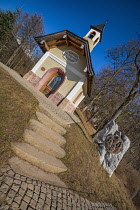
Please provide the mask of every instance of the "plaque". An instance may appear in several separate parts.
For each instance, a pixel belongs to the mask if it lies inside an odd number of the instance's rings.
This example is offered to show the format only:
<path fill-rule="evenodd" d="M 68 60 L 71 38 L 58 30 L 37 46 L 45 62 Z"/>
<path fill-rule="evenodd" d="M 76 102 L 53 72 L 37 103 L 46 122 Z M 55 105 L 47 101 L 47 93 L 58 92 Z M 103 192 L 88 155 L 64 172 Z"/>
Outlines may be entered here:
<path fill-rule="evenodd" d="M 78 54 L 71 50 L 65 50 L 63 53 L 63 57 L 68 61 L 72 63 L 77 63 L 80 59 Z"/>

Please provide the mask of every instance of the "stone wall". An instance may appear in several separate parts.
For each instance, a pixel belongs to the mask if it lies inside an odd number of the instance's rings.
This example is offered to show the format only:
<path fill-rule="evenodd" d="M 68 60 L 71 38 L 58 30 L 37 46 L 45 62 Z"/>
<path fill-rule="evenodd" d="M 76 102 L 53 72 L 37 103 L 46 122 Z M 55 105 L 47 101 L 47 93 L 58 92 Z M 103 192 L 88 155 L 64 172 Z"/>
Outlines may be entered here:
<path fill-rule="evenodd" d="M 61 93 L 57 92 L 53 94 L 48 97 L 48 99 L 50 99 L 54 104 L 58 105 L 60 102 L 61 104 L 61 102 L 64 98 L 64 97 Z"/>
<path fill-rule="evenodd" d="M 40 80 L 41 78 L 31 71 L 30 71 L 26 74 L 25 75 L 23 78 L 25 79 L 35 87 L 36 87 L 36 86 Z"/>
<path fill-rule="evenodd" d="M 60 103 L 59 108 L 67 112 L 72 113 L 74 112 L 76 108 L 75 109 L 74 105 L 66 98 Z"/>

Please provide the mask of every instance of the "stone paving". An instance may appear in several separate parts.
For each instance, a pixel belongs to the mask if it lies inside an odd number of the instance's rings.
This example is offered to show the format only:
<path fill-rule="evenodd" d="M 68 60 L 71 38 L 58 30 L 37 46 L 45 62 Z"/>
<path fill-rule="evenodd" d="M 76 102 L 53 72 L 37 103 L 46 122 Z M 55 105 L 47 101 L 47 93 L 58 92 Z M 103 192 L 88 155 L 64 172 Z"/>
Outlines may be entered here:
<path fill-rule="evenodd" d="M 9 165 L 4 165 L 0 170 L 0 210 L 34 210 L 32 209 L 39 210 L 89 210 L 93 209 L 94 210 L 113 210 L 117 209 L 113 207 L 112 204 L 108 204 L 103 202 L 98 202 L 94 203 L 89 201 L 88 200 L 81 197 L 77 194 L 71 190 L 64 188 L 53 186 L 43 182 L 31 179 L 22 175 L 18 174 L 13 171 Z"/>

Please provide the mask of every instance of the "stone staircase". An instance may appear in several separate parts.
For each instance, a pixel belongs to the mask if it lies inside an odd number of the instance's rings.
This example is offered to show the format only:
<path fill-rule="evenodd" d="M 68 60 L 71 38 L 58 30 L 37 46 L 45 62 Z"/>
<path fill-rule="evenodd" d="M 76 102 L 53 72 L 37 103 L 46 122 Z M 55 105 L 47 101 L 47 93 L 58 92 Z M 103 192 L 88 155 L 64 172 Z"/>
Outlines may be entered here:
<path fill-rule="evenodd" d="M 60 147 L 66 143 L 65 139 L 62 135 L 66 134 L 66 129 L 67 123 L 62 120 L 60 126 L 58 123 L 60 119 L 56 116 L 50 112 L 41 104 L 40 105 L 41 112 L 37 110 L 36 114 L 37 120 L 31 119 L 29 123 L 29 129 L 25 129 L 23 137 L 24 137 L 24 142 L 13 142 L 11 146 L 17 157 L 14 157 L 9 160 L 9 162 L 13 170 L 17 171 L 18 166 L 18 173 L 23 174 L 27 173 L 22 170 L 23 167 L 26 171 L 28 170 L 28 176 L 32 178 L 34 175 L 30 169 L 30 168 L 34 168 L 33 173 L 37 173 L 34 171 L 42 171 L 39 173 L 44 173 L 46 178 L 45 177 L 47 183 L 54 184 L 58 186 L 66 186 L 57 176 L 56 174 L 64 172 L 68 169 L 66 167 L 59 158 L 63 158 L 65 155 L 65 151 Z M 40 176 L 36 178 L 40 180 Z M 51 181 L 50 179 L 51 176 Z"/>
<path fill-rule="evenodd" d="M 39 104 L 38 110 L 36 113 L 36 119 L 31 119 L 29 123 L 29 128 L 25 129 L 23 137 L 24 137 L 24 142 L 15 142 L 11 144 L 12 148 L 16 155 L 16 156 L 9 159 L 9 163 L 12 169 L 17 173 L 28 177 L 32 179 L 40 180 L 53 185 L 66 187 L 65 183 L 61 181 L 57 174 L 66 171 L 67 169 L 60 159 L 65 156 L 65 151 L 61 147 L 67 142 L 63 136 L 66 132 L 66 127 L 70 126 L 71 123 L 79 122 L 80 120 L 74 115 L 65 112 L 61 110 L 54 104 L 50 101 L 40 92 L 34 88 L 31 84 L 21 77 L 18 73 L 1 63 L 0 64 L 1 70 L 5 71 L 12 76 L 15 80 L 32 93 L 34 97 L 38 100 Z"/>

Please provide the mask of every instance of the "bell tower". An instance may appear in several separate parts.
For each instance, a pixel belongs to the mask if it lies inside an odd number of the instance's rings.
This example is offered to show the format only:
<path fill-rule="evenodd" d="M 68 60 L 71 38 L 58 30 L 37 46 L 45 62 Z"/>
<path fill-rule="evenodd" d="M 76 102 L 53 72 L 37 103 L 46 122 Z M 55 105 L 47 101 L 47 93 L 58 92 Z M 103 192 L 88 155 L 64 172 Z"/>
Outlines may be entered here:
<path fill-rule="evenodd" d="M 96 46 L 98 42 L 101 42 L 102 38 L 103 31 L 105 26 L 105 22 L 104 24 L 95 25 L 91 25 L 90 27 L 90 31 L 87 33 L 85 37 L 82 37 L 87 40 L 89 44 L 90 52 L 92 51 L 95 46 Z"/>

